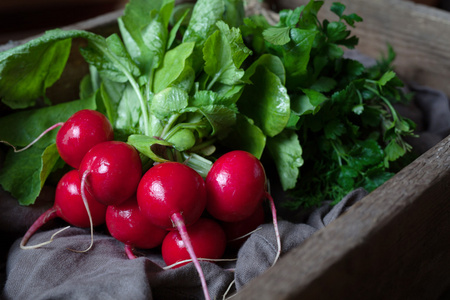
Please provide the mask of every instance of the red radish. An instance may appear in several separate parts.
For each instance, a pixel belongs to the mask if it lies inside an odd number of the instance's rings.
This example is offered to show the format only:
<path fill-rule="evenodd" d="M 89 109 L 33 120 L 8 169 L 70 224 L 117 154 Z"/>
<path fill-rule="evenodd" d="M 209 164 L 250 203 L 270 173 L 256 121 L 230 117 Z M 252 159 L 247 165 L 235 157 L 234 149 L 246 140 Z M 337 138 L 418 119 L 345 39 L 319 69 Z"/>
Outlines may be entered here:
<path fill-rule="evenodd" d="M 37 138 L 25 147 L 19 150 L 9 143 L 5 141 L 0 141 L 13 147 L 15 152 L 20 152 L 26 150 L 42 138 L 47 133 L 56 128 L 61 127 L 56 136 L 56 143 L 57 149 L 62 159 L 71 166 L 77 169 L 80 164 L 82 159 L 87 152 L 91 148 L 95 145 L 101 142 L 113 140 L 114 134 L 112 126 L 108 119 L 102 114 L 94 110 L 84 109 L 75 113 L 65 122 L 60 122 L 53 125 L 40 134 Z"/>
<path fill-rule="evenodd" d="M 90 226 L 90 219 L 91 217 L 93 226 L 101 225 L 105 222 L 106 206 L 97 202 L 91 197 L 87 197 L 87 201 L 90 208 L 91 216 L 89 216 L 82 198 L 81 191 L 81 183 L 77 170 L 71 170 L 64 175 L 60 180 L 56 188 L 54 205 L 39 217 L 29 229 L 24 236 L 21 242 L 21 248 L 36 248 L 43 245 L 48 244 L 51 240 L 35 246 L 25 246 L 28 241 L 35 232 L 47 222 L 57 217 L 61 218 L 71 225 L 78 227 L 85 228 Z"/>
<path fill-rule="evenodd" d="M 253 214 L 249 217 L 243 220 L 234 222 L 222 222 L 220 223 L 226 235 L 227 239 L 227 246 L 234 249 L 238 249 L 245 241 L 248 237 L 248 234 L 256 230 L 259 226 L 263 224 L 265 220 L 265 216 L 263 207 L 262 202 L 257 208 Z"/>
<path fill-rule="evenodd" d="M 204 211 L 206 203 L 206 193 L 204 180 L 196 171 L 184 164 L 177 162 L 166 162 L 155 165 L 146 172 L 142 178 L 137 190 L 137 201 L 142 211 L 149 219 L 152 223 L 166 229 L 174 229 L 172 215 L 176 213 L 181 213 L 184 219 L 185 225 L 189 225 L 197 221 Z"/>
<path fill-rule="evenodd" d="M 85 154 L 95 145 L 101 142 L 110 141 L 114 139 L 114 134 L 112 126 L 108 119 L 101 113 L 94 110 L 85 109 L 77 112 L 70 117 L 62 126 L 58 132 L 56 138 L 56 146 L 61 157 L 66 163 L 75 168 L 78 168 Z"/>
<path fill-rule="evenodd" d="M 226 153 L 218 158 L 213 164 L 205 179 L 208 199 L 206 210 L 216 219 L 227 222 L 235 222 L 243 220 L 251 216 L 263 200 L 267 198 L 270 202 L 278 248 L 277 254 L 274 262 L 276 262 L 281 252 L 281 243 L 278 229 L 276 209 L 272 197 L 267 191 L 267 182 L 264 168 L 259 160 L 250 153 L 240 150 L 235 150 Z"/>
<path fill-rule="evenodd" d="M 215 161 L 206 178 L 207 195 L 208 199 L 207 206 L 207 211 L 216 219 L 227 222 L 234 222 L 244 220 L 254 213 L 257 207 L 264 198 L 266 191 L 266 178 L 264 168 L 258 159 L 248 152 L 238 150 L 229 152 L 223 155 L 216 161 Z"/>
<path fill-rule="evenodd" d="M 197 222 L 187 227 L 187 232 L 190 238 L 195 254 L 199 257 L 205 259 L 218 259 L 222 257 L 225 251 L 226 245 L 226 236 L 224 231 L 220 225 L 214 220 L 205 218 L 200 218 Z M 167 265 L 172 265 L 178 262 L 190 259 L 190 256 L 185 246 L 185 244 L 178 231 L 170 231 L 163 241 L 161 251 L 163 259 Z M 189 262 L 184 262 L 172 267 L 173 268 L 179 267 L 188 263 Z"/>
<path fill-rule="evenodd" d="M 205 278 L 202 270 L 192 245 L 186 228 L 186 224 L 193 224 L 199 219 L 205 208 L 206 202 L 206 193 L 204 180 L 196 171 L 186 165 L 176 162 L 164 162 L 154 166 L 147 171 L 142 178 L 137 190 L 137 198 L 138 204 L 142 211 L 152 223 L 166 229 L 172 229 L 177 228 L 188 252 L 198 272 L 201 281 L 204 294 L 206 299 L 210 299 Z"/>
<path fill-rule="evenodd" d="M 87 152 L 80 165 L 79 174 L 82 182 L 85 186 L 86 194 L 90 194 L 98 201 L 106 205 L 118 205 L 134 195 L 142 175 L 142 165 L 138 151 L 132 146 L 124 142 L 118 141 L 108 141 L 97 144 Z"/>
<path fill-rule="evenodd" d="M 125 250 L 129 258 L 133 259 L 137 257 L 133 254 L 133 248 L 149 249 L 157 247 L 161 245 L 164 238 L 167 235 L 168 231 L 152 224 L 143 215 L 137 203 L 136 197 L 133 196 L 121 204 L 116 206 L 108 206 L 106 213 L 106 224 L 109 231 L 112 236 L 125 244 Z"/>

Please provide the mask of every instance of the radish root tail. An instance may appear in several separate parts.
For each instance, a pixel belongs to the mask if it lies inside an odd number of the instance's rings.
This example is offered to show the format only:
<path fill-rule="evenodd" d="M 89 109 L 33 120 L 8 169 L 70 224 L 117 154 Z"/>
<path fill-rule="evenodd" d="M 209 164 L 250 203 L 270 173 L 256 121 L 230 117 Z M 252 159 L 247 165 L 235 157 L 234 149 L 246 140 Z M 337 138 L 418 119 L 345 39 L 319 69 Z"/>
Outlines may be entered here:
<path fill-rule="evenodd" d="M 131 245 L 127 244 L 125 244 L 125 252 L 128 258 L 131 259 L 135 259 L 138 257 L 134 254 L 133 250 L 133 247 Z"/>
<path fill-rule="evenodd" d="M 40 134 L 38 137 L 26 146 L 24 148 L 18 149 L 13 145 L 10 143 L 6 141 L 0 141 L 0 142 L 8 145 L 12 147 L 16 153 L 21 152 L 29 148 L 34 144 L 39 141 L 42 137 L 50 131 L 54 129 L 63 125 L 64 123 L 62 122 L 60 122 L 53 125 Z"/>
<path fill-rule="evenodd" d="M 205 277 L 202 269 L 195 253 L 188 234 L 186 228 L 183 218 L 180 213 L 174 213 L 171 217 L 172 221 L 176 226 L 186 247 L 187 250 L 191 257 L 199 275 L 201 282 L 204 294 L 206 300 L 210 300 L 210 298 Z"/>
<path fill-rule="evenodd" d="M 85 184 L 90 171 L 86 170 L 82 175 L 81 182 L 81 195 L 89 218 L 90 226 L 90 244 L 86 249 L 82 250 L 68 249 L 74 252 L 81 253 L 87 252 L 88 251 L 92 248 L 94 241 L 94 235 L 93 222 L 91 214 L 87 200 L 85 192 Z"/>
<path fill-rule="evenodd" d="M 34 245 L 30 246 L 26 246 L 23 241 L 22 241 L 20 245 L 21 249 L 27 250 L 28 249 L 35 249 L 51 243 L 54 240 L 55 236 L 67 229 L 71 227 L 69 226 L 67 226 L 63 228 L 54 233 L 48 241 L 44 242 Z"/>
<path fill-rule="evenodd" d="M 59 231 L 52 236 L 50 241 L 45 242 L 37 245 L 31 246 L 26 246 L 26 245 L 28 241 L 35 232 L 41 227 L 49 221 L 57 217 L 57 212 L 56 208 L 52 207 L 51 207 L 41 215 L 39 217 L 31 226 L 27 231 L 23 237 L 21 241 L 20 246 L 22 249 L 34 249 L 50 243 L 55 235 L 60 232 L 61 231 Z"/>
<path fill-rule="evenodd" d="M 269 200 L 272 214 L 273 219 L 273 223 L 276 237 L 278 249 L 277 250 L 276 256 L 274 260 L 273 265 L 275 265 L 279 258 L 281 254 L 281 239 L 278 226 L 277 218 L 277 214 L 276 209 L 273 198 L 272 197 L 269 193 L 266 193 L 266 198 Z"/>

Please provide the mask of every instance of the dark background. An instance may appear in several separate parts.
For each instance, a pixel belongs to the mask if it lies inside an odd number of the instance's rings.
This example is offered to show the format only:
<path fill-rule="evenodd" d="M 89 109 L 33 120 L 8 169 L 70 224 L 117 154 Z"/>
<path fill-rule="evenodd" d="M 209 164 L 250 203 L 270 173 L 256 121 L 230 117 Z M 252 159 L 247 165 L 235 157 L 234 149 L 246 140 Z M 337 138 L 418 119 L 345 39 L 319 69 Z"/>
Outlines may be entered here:
<path fill-rule="evenodd" d="M 39 34 L 46 30 L 60 27 L 68 25 L 119 9 L 122 9 L 128 1 L 126 0 L 0 0 L 0 45 L 6 43 L 10 40 L 18 40 Z M 450 0 L 403 0 L 406 1 L 413 1 L 418 3 L 436 7 L 441 9 L 450 10 Z M 267 0 L 265 1 L 276 3 L 276 0 Z"/>

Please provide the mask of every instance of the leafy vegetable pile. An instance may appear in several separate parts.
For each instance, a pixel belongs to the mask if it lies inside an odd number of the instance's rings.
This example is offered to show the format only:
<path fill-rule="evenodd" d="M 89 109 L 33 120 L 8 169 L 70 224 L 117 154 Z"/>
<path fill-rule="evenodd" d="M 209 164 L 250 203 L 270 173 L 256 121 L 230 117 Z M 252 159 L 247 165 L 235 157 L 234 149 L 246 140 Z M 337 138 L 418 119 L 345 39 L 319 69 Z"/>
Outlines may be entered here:
<path fill-rule="evenodd" d="M 0 139 L 19 147 L 25 146 L 46 129 L 57 122 L 63 122 L 75 112 L 84 109 L 95 109 L 105 114 L 112 123 L 117 139 L 133 145 L 140 153 L 142 161 L 147 168 L 155 162 L 184 161 L 204 177 L 219 154 L 231 149 L 245 150 L 275 165 L 279 180 L 283 189 L 289 192 L 291 209 L 309 206 L 331 199 L 336 201 L 353 189 L 361 186 L 371 191 L 393 175 L 392 162 L 400 160 L 411 148 L 402 138 L 413 134 L 414 124 L 397 113 L 392 104 L 409 100 L 400 88 L 402 83 L 393 71 L 391 64 L 395 56 L 392 50 L 375 67 L 367 68 L 357 61 L 344 57 L 344 48 L 354 48 L 359 40 L 348 29 L 363 20 L 356 14 L 345 14 L 345 6 L 335 2 L 330 9 L 336 14 L 336 21 L 318 20 L 317 14 L 324 1 L 311 1 L 293 10 L 279 11 L 280 22 L 272 26 L 261 14 L 245 17 L 243 0 L 200 0 L 193 4 L 175 5 L 174 0 L 131 0 L 118 21 L 120 33 L 105 38 L 87 31 L 54 29 L 25 44 L 0 53 L 0 96 L 3 103 L 19 111 L 0 118 Z M 64 166 L 55 147 L 56 132 L 50 132 L 28 150 L 18 153 L 9 150 L 0 173 L 0 184 L 24 205 L 33 204 L 42 187 Z M 80 99 L 54 105 L 45 97 L 46 89 L 59 80 L 70 53 L 73 38 L 86 39 L 87 46 L 79 50 L 92 71 L 80 82 Z M 38 98 L 45 99 L 45 106 L 36 106 Z"/>

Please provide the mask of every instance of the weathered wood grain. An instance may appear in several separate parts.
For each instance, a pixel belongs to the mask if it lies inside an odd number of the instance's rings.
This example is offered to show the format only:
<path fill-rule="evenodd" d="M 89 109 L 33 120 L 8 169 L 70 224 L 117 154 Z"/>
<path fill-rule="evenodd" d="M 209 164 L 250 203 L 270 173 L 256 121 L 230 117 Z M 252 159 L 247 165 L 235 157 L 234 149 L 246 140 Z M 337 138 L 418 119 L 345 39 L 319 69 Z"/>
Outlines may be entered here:
<path fill-rule="evenodd" d="M 236 295 L 233 299 L 421 299 L 438 299 L 450 285 L 450 138 L 448 137 L 420 157 L 375 191 L 371 193 L 327 227 L 313 235 L 302 245 L 286 254 L 275 266 L 253 281 Z"/>
<path fill-rule="evenodd" d="M 356 28 L 352 29 L 352 33 L 360 38 L 357 49 L 366 54 L 376 58 L 387 52 L 387 43 L 391 44 L 397 53 L 395 64 L 396 71 L 406 80 L 416 82 L 423 85 L 443 90 L 448 96 L 450 93 L 450 14 L 446 11 L 425 5 L 403 0 L 344 0 L 338 1 L 346 5 L 346 13 L 356 13 L 363 18 L 363 22 L 357 23 Z M 330 12 L 329 8 L 334 1 L 327 0 L 319 13 L 319 19 L 325 18 L 336 21 L 337 16 Z M 306 3 L 306 0 L 277 0 L 278 8 L 293 8 Z"/>

